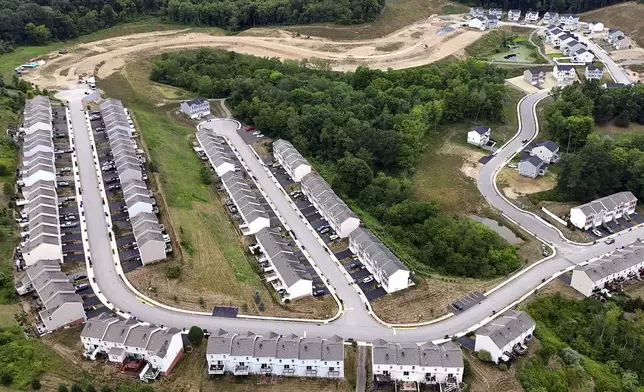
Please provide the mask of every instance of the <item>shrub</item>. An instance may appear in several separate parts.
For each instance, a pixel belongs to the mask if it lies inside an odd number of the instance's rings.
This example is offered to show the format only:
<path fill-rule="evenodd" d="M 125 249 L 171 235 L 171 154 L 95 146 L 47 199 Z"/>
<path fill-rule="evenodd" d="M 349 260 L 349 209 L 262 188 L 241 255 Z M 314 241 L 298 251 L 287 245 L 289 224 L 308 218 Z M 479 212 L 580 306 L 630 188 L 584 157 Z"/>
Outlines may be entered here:
<path fill-rule="evenodd" d="M 499 370 L 503 371 L 507 371 L 508 369 L 508 368 L 507 364 L 503 363 L 502 363 L 498 365 Z"/>
<path fill-rule="evenodd" d="M 69 391 L 68 387 L 64 384 L 59 384 L 58 388 L 58 392 L 69 392 Z"/>
<path fill-rule="evenodd" d="M 570 365 L 579 364 L 581 359 L 581 355 L 576 351 L 569 347 L 565 347 L 561 352 L 562 359 L 563 359 L 566 364 Z"/>
<path fill-rule="evenodd" d="M 212 174 L 209 168 L 203 165 L 199 172 L 200 181 L 205 185 L 211 185 L 212 181 Z"/>
<path fill-rule="evenodd" d="M 181 267 L 177 265 L 171 265 L 173 266 L 168 266 L 166 273 L 166 277 L 170 279 L 176 279 L 180 277 L 181 273 Z"/>
<path fill-rule="evenodd" d="M 189 331 L 188 336 L 188 340 L 192 343 L 196 345 L 200 345 L 204 338 L 204 334 L 202 329 L 200 327 L 196 326 L 192 326 Z"/>
<path fill-rule="evenodd" d="M 265 306 L 263 301 L 262 300 L 259 304 L 259 311 L 262 312 L 265 310 Z"/>
<path fill-rule="evenodd" d="M 41 382 L 37 379 L 33 379 L 31 383 L 31 389 L 34 390 L 40 390 L 41 388 Z"/>
<path fill-rule="evenodd" d="M 492 362 L 492 357 L 490 352 L 486 350 L 479 350 L 476 354 L 478 359 L 485 362 Z"/>
<path fill-rule="evenodd" d="M 71 392 L 83 392 L 83 388 L 81 386 L 77 384 L 73 384 L 71 387 Z"/>

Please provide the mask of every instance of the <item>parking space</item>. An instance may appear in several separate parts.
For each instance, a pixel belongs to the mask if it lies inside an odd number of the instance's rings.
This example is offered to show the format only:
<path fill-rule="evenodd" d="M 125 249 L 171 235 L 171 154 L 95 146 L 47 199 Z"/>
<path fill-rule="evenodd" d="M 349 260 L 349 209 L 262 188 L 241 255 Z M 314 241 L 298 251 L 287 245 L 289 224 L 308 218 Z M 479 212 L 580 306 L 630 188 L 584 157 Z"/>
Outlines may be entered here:
<path fill-rule="evenodd" d="M 473 292 L 468 294 L 462 298 L 456 301 L 448 306 L 448 310 L 453 313 L 457 314 L 466 310 L 470 308 L 475 305 L 479 304 L 485 297 L 483 293 L 479 292 Z"/>
<path fill-rule="evenodd" d="M 255 143 L 259 141 L 265 141 L 267 138 L 252 126 L 242 126 L 238 131 L 239 135 L 241 136 L 245 143 L 250 144 Z"/>

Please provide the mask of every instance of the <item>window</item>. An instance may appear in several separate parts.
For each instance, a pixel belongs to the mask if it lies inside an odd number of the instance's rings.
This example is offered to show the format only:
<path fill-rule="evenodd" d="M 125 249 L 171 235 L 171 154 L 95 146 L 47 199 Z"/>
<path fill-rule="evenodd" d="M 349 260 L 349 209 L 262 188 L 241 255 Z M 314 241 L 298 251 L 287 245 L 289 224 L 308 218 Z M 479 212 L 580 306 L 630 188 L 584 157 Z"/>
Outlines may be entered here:
<path fill-rule="evenodd" d="M 408 376 L 409 375 L 409 371 L 404 371 L 403 374 L 404 376 Z"/>
<path fill-rule="evenodd" d="M 412 366 L 412 370 L 416 369 L 415 368 L 415 366 Z"/>
<path fill-rule="evenodd" d="M 279 363 L 282 363 L 282 360 L 280 358 Z M 287 364 L 287 366 L 288 366 L 288 365 Z"/>
<path fill-rule="evenodd" d="M 286 364 L 285 366 L 284 364 L 284 369 L 290 369 L 290 365 Z"/>
<path fill-rule="evenodd" d="M 330 367 L 329 370 L 330 371 L 334 371 L 335 368 L 334 367 Z"/>
<path fill-rule="evenodd" d="M 259 362 L 259 358 L 256 358 L 256 361 Z"/>
<path fill-rule="evenodd" d="M 309 371 L 307 370 L 312 370 L 312 366 L 306 366 L 306 370 Z"/>

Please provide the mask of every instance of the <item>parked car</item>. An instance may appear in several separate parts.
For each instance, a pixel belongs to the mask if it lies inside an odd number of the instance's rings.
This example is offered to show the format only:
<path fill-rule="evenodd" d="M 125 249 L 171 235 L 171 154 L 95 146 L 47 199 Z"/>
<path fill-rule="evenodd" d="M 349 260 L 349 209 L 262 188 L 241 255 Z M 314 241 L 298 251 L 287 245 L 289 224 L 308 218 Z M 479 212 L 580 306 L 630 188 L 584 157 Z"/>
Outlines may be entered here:
<path fill-rule="evenodd" d="M 73 280 L 75 281 L 88 278 L 87 277 L 87 274 L 81 273 L 74 275 Z"/>
<path fill-rule="evenodd" d="M 329 238 L 331 241 L 334 241 L 340 238 L 339 235 L 335 234 L 332 235 L 330 235 Z"/>
<path fill-rule="evenodd" d="M 361 265 L 358 263 L 353 263 L 349 265 L 349 269 L 355 269 L 359 267 Z"/>
<path fill-rule="evenodd" d="M 610 238 L 610 239 L 605 240 L 605 243 L 610 245 L 611 244 L 615 243 L 615 239 L 614 238 Z"/>
<path fill-rule="evenodd" d="M 72 221 L 70 222 L 65 222 L 60 225 L 62 229 L 63 228 L 69 228 L 76 227 L 78 224 L 78 222 Z"/>
<path fill-rule="evenodd" d="M 57 181 L 57 186 L 60 187 L 67 187 L 71 184 L 69 182 L 65 181 L 59 181 L 58 183 Z"/>
<path fill-rule="evenodd" d="M 89 284 L 85 283 L 81 284 L 80 284 L 76 286 L 75 287 L 75 291 L 80 291 L 88 288 L 89 286 Z"/>
<path fill-rule="evenodd" d="M 321 226 L 318 228 L 317 229 L 318 232 L 320 232 L 325 229 L 330 228 L 330 226 L 328 225 L 325 225 Z"/>
<path fill-rule="evenodd" d="M 594 234 L 598 237 L 602 237 L 603 235 L 600 231 L 596 229 L 592 229 L 593 234 Z"/>
<path fill-rule="evenodd" d="M 460 311 L 462 311 L 464 309 L 463 306 L 457 303 L 455 303 L 453 304 L 454 308 L 455 308 Z"/>
<path fill-rule="evenodd" d="M 319 231 L 319 234 L 325 234 L 329 232 L 330 230 L 330 228 L 326 227 L 328 228 L 325 228 Z"/>
<path fill-rule="evenodd" d="M 319 289 L 317 290 L 313 290 L 313 291 L 312 295 L 315 296 L 323 296 L 325 294 L 324 290 Z"/>
<path fill-rule="evenodd" d="M 363 284 L 366 284 L 372 282 L 374 280 L 373 276 L 369 276 L 365 278 L 362 281 Z"/>

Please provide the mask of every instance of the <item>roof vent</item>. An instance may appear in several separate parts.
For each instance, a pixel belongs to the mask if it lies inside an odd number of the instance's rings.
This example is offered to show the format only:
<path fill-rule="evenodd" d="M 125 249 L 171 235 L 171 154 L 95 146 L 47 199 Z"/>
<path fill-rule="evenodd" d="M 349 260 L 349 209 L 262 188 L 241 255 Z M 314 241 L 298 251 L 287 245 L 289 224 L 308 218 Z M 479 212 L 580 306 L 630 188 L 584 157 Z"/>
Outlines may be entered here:
<path fill-rule="evenodd" d="M 385 358 L 388 362 L 389 358 L 389 354 L 387 354 L 389 353 L 385 354 Z"/>
<path fill-rule="evenodd" d="M 259 345 L 260 350 L 261 349 L 263 348 L 263 344 L 261 342 Z"/>
<path fill-rule="evenodd" d="M 405 355 L 405 352 L 403 352 L 405 351 L 401 352 L 401 355 L 404 359 Z"/>

